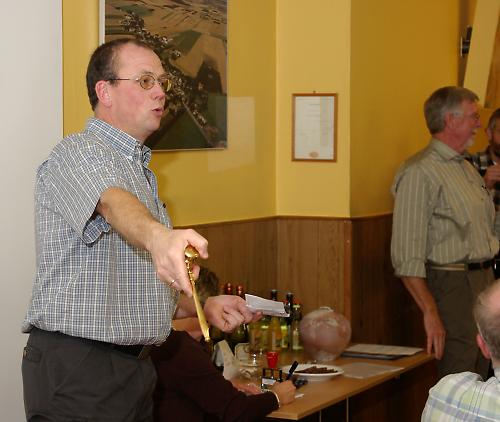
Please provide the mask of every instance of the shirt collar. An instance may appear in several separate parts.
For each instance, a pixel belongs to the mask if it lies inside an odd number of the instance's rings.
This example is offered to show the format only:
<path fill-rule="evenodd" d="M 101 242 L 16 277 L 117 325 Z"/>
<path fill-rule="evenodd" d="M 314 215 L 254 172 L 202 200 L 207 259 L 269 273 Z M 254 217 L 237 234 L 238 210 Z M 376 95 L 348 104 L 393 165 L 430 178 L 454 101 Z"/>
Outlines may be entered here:
<path fill-rule="evenodd" d="M 498 368 L 494 368 L 494 372 L 495 376 L 499 381 L 500 379 L 500 367 L 496 367 Z"/>
<path fill-rule="evenodd" d="M 447 161 L 449 160 L 464 161 L 464 156 L 453 149 L 441 141 L 433 137 L 430 142 L 430 148 L 437 152 L 441 157 L 442 159 Z"/>
<path fill-rule="evenodd" d="M 114 149 L 123 154 L 132 161 L 140 161 L 144 166 L 148 166 L 151 159 L 151 148 L 141 144 L 137 139 L 105 122 L 92 116 L 87 123 L 86 130 L 92 133 L 104 142 L 110 145 Z"/>

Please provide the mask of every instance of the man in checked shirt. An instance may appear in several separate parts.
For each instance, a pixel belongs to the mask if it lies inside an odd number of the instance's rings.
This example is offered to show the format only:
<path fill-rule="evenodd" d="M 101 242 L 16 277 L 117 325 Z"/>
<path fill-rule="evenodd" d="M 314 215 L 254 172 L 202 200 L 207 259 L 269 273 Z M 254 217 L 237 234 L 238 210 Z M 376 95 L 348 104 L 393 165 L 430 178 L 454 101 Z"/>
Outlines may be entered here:
<path fill-rule="evenodd" d="M 489 144 L 485 150 L 471 155 L 466 153 L 465 157 L 474 165 L 484 179 L 486 187 L 491 191 L 493 196 L 496 210 L 500 211 L 500 108 L 494 111 L 490 116 L 486 130 Z M 500 257 L 498 254 L 495 258 L 494 274 L 496 279 L 500 277 Z"/>
<path fill-rule="evenodd" d="M 159 127 L 165 104 L 165 91 L 170 83 L 159 58 L 146 44 L 132 39 L 118 39 L 102 45 L 91 56 L 87 71 L 87 88 L 94 114 L 83 131 L 66 137 L 53 150 L 37 171 L 35 197 L 37 272 L 23 330 L 30 333 L 23 355 L 22 369 L 26 417 L 30 421 L 149 421 L 152 417 L 152 394 L 156 380 L 155 369 L 148 355 L 150 348 L 162 343 L 170 332 L 172 319 L 195 315 L 191 286 L 184 261 L 184 250 L 187 245 L 195 246 L 202 258 L 208 258 L 207 241 L 193 230 L 173 230 L 167 211 L 159 197 L 156 178 L 148 166 L 152 151 L 144 145 L 145 139 Z M 221 296 L 207 299 L 205 309 L 208 321 L 226 331 L 258 318 L 247 309 L 244 300 L 236 296 Z"/>
<path fill-rule="evenodd" d="M 410 158 L 399 169 L 395 177 L 392 189 L 395 198 L 391 250 L 392 260 L 396 275 L 400 277 L 422 312 L 427 341 L 427 353 L 433 351 L 438 361 L 439 376 L 457 372 L 472 371 L 484 377 L 488 374 L 489 362 L 481 354 L 475 342 L 477 331 L 472 314 L 473 301 L 478 294 L 493 281 L 492 260 L 499 248 L 497 220 L 494 205 L 481 177 L 471 164 L 463 156 L 465 149 L 472 144 L 475 135 L 480 126 L 476 94 L 467 89 L 459 87 L 444 87 L 435 91 L 425 102 L 424 112 L 431 139 L 427 147 Z"/>

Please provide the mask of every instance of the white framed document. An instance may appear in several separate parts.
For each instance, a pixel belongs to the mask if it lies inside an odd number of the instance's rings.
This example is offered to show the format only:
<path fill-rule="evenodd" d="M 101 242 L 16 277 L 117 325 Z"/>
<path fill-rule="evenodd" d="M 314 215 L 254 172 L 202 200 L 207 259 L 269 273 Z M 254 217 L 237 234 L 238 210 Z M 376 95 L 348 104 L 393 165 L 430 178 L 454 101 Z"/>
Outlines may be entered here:
<path fill-rule="evenodd" d="M 293 113 L 292 124 L 292 161 L 331 161 L 335 162 L 337 160 L 336 147 L 336 138 L 337 94 L 327 93 L 321 94 L 314 93 L 310 94 L 292 94 Z"/>

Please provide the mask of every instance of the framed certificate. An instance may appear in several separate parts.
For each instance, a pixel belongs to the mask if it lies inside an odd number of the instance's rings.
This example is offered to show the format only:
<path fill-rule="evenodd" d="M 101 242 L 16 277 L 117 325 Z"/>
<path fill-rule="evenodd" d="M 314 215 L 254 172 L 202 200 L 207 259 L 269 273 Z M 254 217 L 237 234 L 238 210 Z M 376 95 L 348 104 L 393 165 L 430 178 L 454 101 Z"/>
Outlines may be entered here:
<path fill-rule="evenodd" d="M 292 161 L 331 161 L 335 162 L 337 160 L 336 147 L 336 127 L 337 105 L 337 94 L 326 93 L 322 94 L 313 93 L 311 94 L 292 94 L 293 117 L 292 120 Z"/>

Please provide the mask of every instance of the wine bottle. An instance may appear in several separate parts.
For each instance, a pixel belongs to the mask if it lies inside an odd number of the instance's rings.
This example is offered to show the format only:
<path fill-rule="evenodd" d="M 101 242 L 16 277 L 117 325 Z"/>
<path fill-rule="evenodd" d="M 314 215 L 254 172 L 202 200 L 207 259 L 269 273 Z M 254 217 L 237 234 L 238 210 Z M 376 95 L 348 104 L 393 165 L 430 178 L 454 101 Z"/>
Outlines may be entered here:
<path fill-rule="evenodd" d="M 240 324 L 229 336 L 228 343 L 229 341 L 230 348 L 234 351 L 237 344 L 242 343 L 248 343 L 248 327 L 244 324 Z M 244 299 L 244 290 L 242 285 L 238 285 L 236 288 L 236 294 Z"/>
<path fill-rule="evenodd" d="M 295 303 L 293 306 L 293 319 L 291 327 L 292 333 L 292 350 L 297 351 L 303 349 L 300 337 L 300 332 L 299 330 L 300 322 L 302 318 L 302 314 L 301 307 L 300 303 Z"/>

